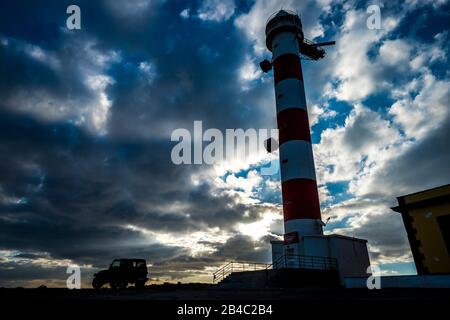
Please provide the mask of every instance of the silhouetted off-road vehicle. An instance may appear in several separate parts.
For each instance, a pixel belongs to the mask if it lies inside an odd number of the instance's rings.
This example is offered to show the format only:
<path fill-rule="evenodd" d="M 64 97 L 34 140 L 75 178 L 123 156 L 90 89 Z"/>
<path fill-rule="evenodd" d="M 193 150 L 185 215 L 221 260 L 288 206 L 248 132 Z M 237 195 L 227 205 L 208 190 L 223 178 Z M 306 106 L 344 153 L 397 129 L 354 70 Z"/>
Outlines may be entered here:
<path fill-rule="evenodd" d="M 127 287 L 129 283 L 133 283 L 136 288 L 143 288 L 148 279 L 147 277 L 148 273 L 145 259 L 115 259 L 110 265 L 108 270 L 103 270 L 94 274 L 92 285 L 94 289 L 100 289 L 104 285 L 108 283 L 112 289 L 123 289 Z"/>

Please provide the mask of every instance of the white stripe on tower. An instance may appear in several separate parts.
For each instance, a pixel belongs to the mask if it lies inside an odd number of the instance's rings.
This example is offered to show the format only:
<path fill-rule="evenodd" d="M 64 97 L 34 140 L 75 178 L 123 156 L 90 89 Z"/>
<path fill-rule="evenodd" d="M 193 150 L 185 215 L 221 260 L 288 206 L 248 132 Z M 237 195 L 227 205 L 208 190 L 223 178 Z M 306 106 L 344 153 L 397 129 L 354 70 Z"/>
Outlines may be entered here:
<path fill-rule="evenodd" d="M 280 32 L 275 37 L 272 42 L 272 59 L 275 60 L 281 55 L 291 53 L 295 54 L 300 57 L 298 42 L 298 39 L 295 33 L 291 32 Z"/>
<path fill-rule="evenodd" d="M 306 111 L 307 109 L 306 104 L 306 100 L 304 91 L 304 87 L 302 81 L 295 79 L 285 79 L 277 84 L 275 87 L 276 101 L 277 113 L 289 108 L 298 108 L 302 109 Z"/>
<path fill-rule="evenodd" d="M 313 156 L 311 147 L 311 143 L 303 140 L 288 140 L 280 146 L 280 159 L 283 169 L 281 172 L 281 181 L 283 182 L 294 179 L 305 179 L 316 180 Z"/>

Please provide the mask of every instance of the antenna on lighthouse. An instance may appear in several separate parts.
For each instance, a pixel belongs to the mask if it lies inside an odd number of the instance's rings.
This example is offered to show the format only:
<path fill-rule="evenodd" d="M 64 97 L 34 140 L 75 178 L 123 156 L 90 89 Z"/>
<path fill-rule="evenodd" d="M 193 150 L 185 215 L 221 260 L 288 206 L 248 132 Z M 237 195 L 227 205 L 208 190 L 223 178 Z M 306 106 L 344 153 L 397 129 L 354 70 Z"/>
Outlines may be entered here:
<path fill-rule="evenodd" d="M 310 40 L 303 38 L 301 41 L 299 38 L 299 47 L 302 58 L 316 61 L 321 59 L 325 57 L 326 55 L 325 50 L 321 47 L 326 46 L 335 45 L 335 41 L 324 42 L 320 43 L 315 43 Z"/>

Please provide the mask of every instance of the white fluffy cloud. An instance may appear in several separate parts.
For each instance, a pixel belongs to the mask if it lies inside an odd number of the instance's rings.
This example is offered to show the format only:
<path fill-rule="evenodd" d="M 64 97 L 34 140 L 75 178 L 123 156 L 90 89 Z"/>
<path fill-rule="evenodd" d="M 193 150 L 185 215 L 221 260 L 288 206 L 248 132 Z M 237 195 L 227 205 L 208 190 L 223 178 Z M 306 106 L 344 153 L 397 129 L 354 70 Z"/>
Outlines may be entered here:
<path fill-rule="evenodd" d="M 242 83 L 242 88 L 244 91 L 248 90 L 249 83 L 250 83 L 255 80 L 260 78 L 262 76 L 262 72 L 255 62 L 256 61 L 252 60 L 249 56 L 247 56 L 244 63 L 241 67 L 239 71 L 239 77 Z"/>
<path fill-rule="evenodd" d="M 438 80 L 433 74 L 426 72 L 417 79 L 412 80 L 406 88 L 402 95 L 390 108 L 389 112 L 394 118 L 395 123 L 399 125 L 409 138 L 419 139 L 425 136 L 435 129 L 440 127 L 450 112 L 449 108 L 450 102 L 450 81 Z M 417 94 L 414 98 L 410 97 L 416 90 Z"/>
<path fill-rule="evenodd" d="M 327 233 L 337 233 L 369 240 L 368 245 L 372 264 L 378 264 L 413 261 L 406 235 L 401 216 L 391 210 L 387 204 L 379 203 L 362 199 L 352 199 L 327 208 L 324 212 L 324 215 L 333 217 L 330 222 L 341 221 L 346 218 L 348 224 L 344 227 L 325 229 Z"/>
<path fill-rule="evenodd" d="M 203 20 L 214 21 L 218 22 L 228 20 L 232 16 L 234 12 L 236 7 L 234 1 L 235 0 L 204 0 L 197 12 L 199 18 Z"/>
<path fill-rule="evenodd" d="M 384 42 L 381 46 L 379 50 L 379 56 L 386 64 L 391 66 L 402 63 L 407 65 L 410 55 L 411 48 L 409 44 L 405 41 L 400 39 L 394 40 L 388 40 Z"/>
<path fill-rule="evenodd" d="M 308 112 L 310 125 L 311 127 L 318 123 L 321 119 L 327 119 L 335 117 L 337 114 L 337 112 L 328 108 L 328 105 L 322 105 L 314 104 L 308 107 Z"/>
<path fill-rule="evenodd" d="M 378 113 L 371 110 L 366 107 L 356 104 L 354 109 L 347 118 L 344 125 L 336 128 L 329 128 L 322 132 L 320 143 L 315 146 L 316 161 L 318 164 L 318 176 L 319 182 L 331 182 L 352 180 L 364 174 L 366 166 L 372 168 L 391 154 L 391 149 L 395 144 L 399 142 L 400 136 L 397 130 L 392 127 L 388 121 L 382 118 Z"/>
<path fill-rule="evenodd" d="M 335 51 L 331 49 L 331 54 L 327 57 L 329 65 L 331 65 L 331 73 L 338 83 L 337 87 L 327 93 L 331 97 L 335 97 L 340 100 L 353 101 L 357 101 L 368 96 L 376 90 L 378 85 L 376 77 L 377 68 L 373 65 L 377 63 L 370 60 L 368 54 L 368 50 L 394 28 L 398 21 L 391 17 L 384 17 L 383 22 L 383 29 L 377 30 L 371 30 L 366 27 L 366 22 L 367 16 L 364 10 L 348 10 L 345 15 L 345 19 L 339 35 Z M 383 53 L 389 48 L 384 47 Z"/>
<path fill-rule="evenodd" d="M 412 192 L 446 183 L 446 164 L 449 160 L 444 147 L 449 134 L 443 129 L 448 125 L 450 116 L 449 106 L 450 90 L 449 81 L 439 80 L 427 70 L 417 79 L 413 79 L 401 89 L 396 89 L 397 99 L 388 110 L 388 115 L 384 116 L 357 103 L 347 118 L 343 126 L 327 129 L 322 133 L 320 143 L 315 146 L 315 153 L 319 182 L 348 181 L 352 199 L 333 205 L 325 210 L 325 216 L 337 216 L 338 220 L 349 219 L 345 228 L 329 230 L 368 238 L 373 262 L 382 263 L 412 261 L 401 220 L 389 207 L 395 205 L 395 197 Z M 435 173 L 435 167 L 442 167 L 441 173 Z"/>
<path fill-rule="evenodd" d="M 88 86 L 95 94 L 95 101 L 92 106 L 88 106 L 90 113 L 90 120 L 91 124 L 96 131 L 101 134 L 105 134 L 108 117 L 109 110 L 112 104 L 112 102 L 105 91 L 108 86 L 114 83 L 114 80 L 109 76 L 101 74 L 95 75 L 87 76 L 86 82 Z"/>

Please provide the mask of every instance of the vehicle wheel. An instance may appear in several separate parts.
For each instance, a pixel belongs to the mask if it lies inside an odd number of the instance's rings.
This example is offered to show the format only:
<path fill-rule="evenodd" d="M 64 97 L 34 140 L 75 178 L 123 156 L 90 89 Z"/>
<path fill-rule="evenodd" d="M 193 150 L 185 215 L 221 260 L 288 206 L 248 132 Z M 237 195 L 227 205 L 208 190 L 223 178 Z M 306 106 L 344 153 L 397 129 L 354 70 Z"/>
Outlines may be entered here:
<path fill-rule="evenodd" d="M 110 282 L 110 286 L 112 290 L 117 290 L 119 287 L 118 283 L 114 282 Z"/>
<path fill-rule="evenodd" d="M 128 284 L 127 282 L 123 282 L 118 284 L 120 290 L 121 288 L 122 290 L 127 288 Z"/>
<path fill-rule="evenodd" d="M 145 286 L 145 281 L 136 281 L 135 284 L 135 288 L 139 289 L 143 289 Z"/>
<path fill-rule="evenodd" d="M 98 290 L 102 288 L 100 287 L 102 287 L 104 283 L 100 280 L 96 278 L 94 278 L 92 282 L 92 285 L 95 290 Z"/>

